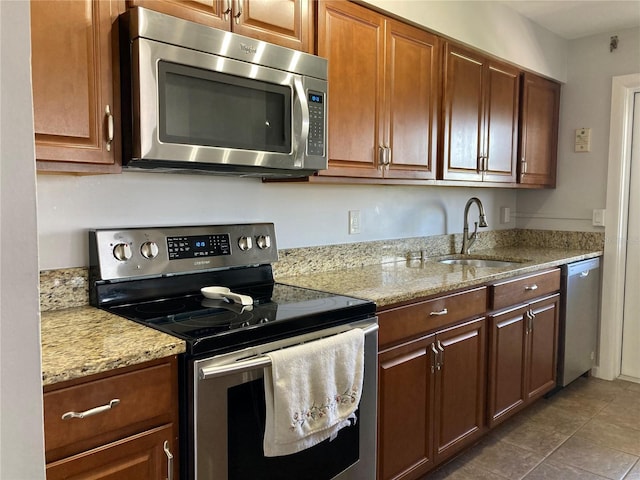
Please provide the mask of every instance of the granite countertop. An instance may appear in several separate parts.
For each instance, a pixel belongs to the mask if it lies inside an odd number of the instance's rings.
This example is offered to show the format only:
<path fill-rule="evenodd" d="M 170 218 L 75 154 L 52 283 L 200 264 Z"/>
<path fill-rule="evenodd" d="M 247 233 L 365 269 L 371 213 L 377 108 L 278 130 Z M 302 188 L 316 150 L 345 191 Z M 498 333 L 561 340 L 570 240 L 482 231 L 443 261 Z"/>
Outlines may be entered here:
<path fill-rule="evenodd" d="M 90 306 L 41 312 L 42 374 L 43 386 L 106 371 L 185 352 L 185 344 L 182 340 Z"/>
<path fill-rule="evenodd" d="M 385 263 L 352 268 L 300 275 L 277 277 L 278 282 L 376 301 L 378 309 L 441 293 L 469 287 L 500 279 L 533 272 L 576 261 L 601 256 L 602 250 L 583 249 L 551 249 L 550 248 L 520 247 L 503 247 L 472 251 L 470 257 L 486 257 L 496 259 L 517 260 L 522 263 L 505 267 L 495 268 L 442 264 L 437 261 L 438 257 Z"/>

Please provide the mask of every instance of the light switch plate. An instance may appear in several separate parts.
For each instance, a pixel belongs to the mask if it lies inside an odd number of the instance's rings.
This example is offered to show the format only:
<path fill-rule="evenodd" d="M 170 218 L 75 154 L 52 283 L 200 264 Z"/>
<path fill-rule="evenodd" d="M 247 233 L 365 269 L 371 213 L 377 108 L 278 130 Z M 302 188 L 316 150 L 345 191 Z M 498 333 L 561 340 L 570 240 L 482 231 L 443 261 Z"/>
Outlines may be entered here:
<path fill-rule="evenodd" d="M 591 152 L 591 128 L 581 128 L 575 130 L 575 152 L 580 153 L 587 152 Z"/>

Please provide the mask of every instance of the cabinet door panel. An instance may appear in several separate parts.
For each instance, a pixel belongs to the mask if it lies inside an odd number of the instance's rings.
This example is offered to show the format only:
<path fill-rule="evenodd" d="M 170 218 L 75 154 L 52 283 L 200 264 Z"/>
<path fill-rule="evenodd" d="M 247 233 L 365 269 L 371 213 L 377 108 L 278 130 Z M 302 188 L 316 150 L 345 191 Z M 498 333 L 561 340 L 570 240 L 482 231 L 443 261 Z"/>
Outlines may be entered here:
<path fill-rule="evenodd" d="M 139 6 L 143 7 L 180 18 L 220 29 L 229 31 L 231 26 L 230 16 L 224 14 L 225 10 L 230 6 L 231 0 L 127 0 L 127 6 Z"/>
<path fill-rule="evenodd" d="M 491 323 L 489 365 L 489 423 L 491 427 L 506 418 L 514 410 L 523 405 L 526 399 L 525 384 L 525 360 L 527 335 L 524 315 L 526 308 L 522 307 L 492 316 Z"/>
<path fill-rule="evenodd" d="M 385 124 L 388 130 L 385 135 L 385 141 L 392 149 L 392 162 L 385 176 L 391 178 L 415 178 L 430 179 L 435 178 L 435 161 L 436 157 L 439 78 L 440 67 L 439 42 L 437 36 L 395 21 L 387 20 L 386 58 L 386 82 L 385 109 L 387 120 Z"/>
<path fill-rule="evenodd" d="M 318 55 L 329 59 L 329 170 L 321 171 L 321 175 L 368 177 L 382 177 L 382 169 L 378 169 L 378 148 L 381 142 L 381 115 L 378 109 L 378 98 L 383 96 L 383 63 L 381 54 L 384 42 L 384 19 L 376 13 L 349 2 L 336 2 L 320 1 L 318 5 Z"/>
<path fill-rule="evenodd" d="M 242 11 L 233 13 L 240 16 L 237 24 L 233 19 L 232 30 L 236 33 L 280 45 L 285 47 L 313 53 L 313 47 L 311 39 L 313 38 L 313 16 L 310 10 L 310 0 L 240 0 L 235 6 L 241 5 Z"/>
<path fill-rule="evenodd" d="M 554 296 L 529 305 L 534 317 L 531 322 L 530 340 L 530 358 L 528 390 L 528 398 L 532 399 L 538 397 L 554 388 L 556 384 L 557 350 L 558 324 L 558 311 L 559 295 Z"/>
<path fill-rule="evenodd" d="M 519 180 L 520 184 L 555 187 L 556 179 L 557 147 L 560 89 L 560 85 L 556 83 L 531 74 L 525 73 L 523 77 L 520 134 L 520 164 Z"/>
<path fill-rule="evenodd" d="M 378 471 L 380 480 L 393 478 L 407 471 L 424 472 L 433 464 L 432 451 L 431 420 L 433 389 L 432 372 L 433 356 L 431 348 L 435 336 L 431 335 L 379 353 L 379 422 Z"/>
<path fill-rule="evenodd" d="M 437 462 L 451 455 L 482 434 L 484 427 L 486 365 L 485 334 L 485 319 L 481 318 L 437 333 L 436 340 L 444 350 L 440 356 L 441 367 L 436 378 L 436 431 L 435 440 Z"/>
<path fill-rule="evenodd" d="M 168 442 L 170 452 L 175 453 L 172 425 L 167 425 L 87 452 L 46 465 L 46 472 L 47 480 L 67 479 L 82 480 L 164 480 L 169 477 L 168 472 L 168 460 L 163 448 L 164 442 Z"/>
<path fill-rule="evenodd" d="M 479 168 L 479 159 L 482 149 L 484 80 L 484 59 L 468 51 L 448 44 L 445 53 L 445 77 L 443 111 L 444 138 L 443 143 L 443 179 L 464 180 L 482 180 L 482 175 Z"/>
<path fill-rule="evenodd" d="M 108 144 L 107 133 L 107 106 L 116 119 L 114 123 L 116 141 L 118 137 L 117 107 L 114 103 L 112 72 L 111 24 L 124 7 L 123 2 L 111 1 L 84 0 L 80 1 L 31 1 L 32 67 L 34 121 L 37 167 L 39 171 L 117 172 L 120 168 L 116 163 L 117 144 Z"/>
<path fill-rule="evenodd" d="M 485 154 L 487 157 L 484 181 L 505 182 L 516 182 L 517 138 L 519 103 L 519 70 L 507 65 L 490 62 L 488 70 L 487 125 Z"/>

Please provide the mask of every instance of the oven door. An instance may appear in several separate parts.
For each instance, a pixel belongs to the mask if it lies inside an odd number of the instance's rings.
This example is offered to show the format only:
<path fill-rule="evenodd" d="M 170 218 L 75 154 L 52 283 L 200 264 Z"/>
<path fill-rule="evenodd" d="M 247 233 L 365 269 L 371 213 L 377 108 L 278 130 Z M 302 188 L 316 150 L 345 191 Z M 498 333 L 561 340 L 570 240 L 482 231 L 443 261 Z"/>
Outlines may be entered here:
<path fill-rule="evenodd" d="M 327 82 L 259 65 L 138 37 L 133 43 L 131 54 L 131 87 L 133 123 L 129 166 L 145 167 L 164 161 L 183 168 L 228 169 L 243 167 L 300 171 L 326 168 L 326 144 L 324 137 L 326 118 L 326 100 Z M 322 128 L 315 126 L 320 121 Z"/>
<path fill-rule="evenodd" d="M 198 480 L 211 479 L 242 480 L 274 480 L 293 479 L 316 480 L 370 480 L 376 477 L 377 322 L 373 319 L 311 333 L 221 356 L 194 362 L 193 371 L 194 378 L 193 447 L 189 449 L 193 454 L 194 478 Z M 346 331 L 352 328 L 362 328 L 365 332 L 365 371 L 363 389 L 355 425 L 341 429 L 335 439 L 322 442 L 310 448 L 291 455 L 276 457 L 264 457 L 262 448 L 265 420 L 265 408 L 263 370 L 269 363 L 264 353 Z"/>

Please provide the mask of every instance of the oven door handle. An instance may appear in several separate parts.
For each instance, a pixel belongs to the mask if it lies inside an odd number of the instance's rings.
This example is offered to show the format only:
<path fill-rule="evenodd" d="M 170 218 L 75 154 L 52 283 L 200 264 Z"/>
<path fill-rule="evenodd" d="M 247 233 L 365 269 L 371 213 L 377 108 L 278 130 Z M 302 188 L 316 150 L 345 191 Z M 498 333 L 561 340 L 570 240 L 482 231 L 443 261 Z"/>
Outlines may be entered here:
<path fill-rule="evenodd" d="M 271 363 L 271 358 L 267 355 L 260 355 L 228 364 L 204 367 L 199 369 L 199 380 L 206 380 L 218 377 L 255 369 L 262 367 L 268 367 Z M 379 328 L 377 322 L 362 329 L 365 336 L 376 331 Z"/>

